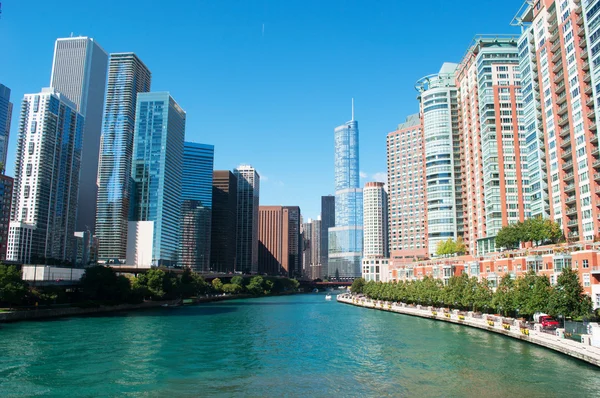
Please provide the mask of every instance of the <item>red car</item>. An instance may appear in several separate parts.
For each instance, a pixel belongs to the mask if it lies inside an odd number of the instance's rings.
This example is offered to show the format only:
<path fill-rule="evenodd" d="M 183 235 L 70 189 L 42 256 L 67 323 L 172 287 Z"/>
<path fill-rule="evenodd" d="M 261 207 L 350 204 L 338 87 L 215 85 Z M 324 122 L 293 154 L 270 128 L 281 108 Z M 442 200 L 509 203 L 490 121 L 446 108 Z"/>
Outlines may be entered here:
<path fill-rule="evenodd" d="M 542 328 L 547 329 L 554 329 L 558 328 L 559 324 L 558 321 L 557 321 L 550 316 L 540 316 L 539 318 L 539 322 L 542 326 Z"/>

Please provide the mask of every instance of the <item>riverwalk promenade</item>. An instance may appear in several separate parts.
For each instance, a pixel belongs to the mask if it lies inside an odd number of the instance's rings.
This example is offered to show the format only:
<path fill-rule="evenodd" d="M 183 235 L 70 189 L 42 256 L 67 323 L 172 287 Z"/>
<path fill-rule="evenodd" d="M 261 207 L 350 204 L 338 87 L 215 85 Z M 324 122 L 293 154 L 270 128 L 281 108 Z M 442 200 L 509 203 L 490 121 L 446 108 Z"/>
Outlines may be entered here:
<path fill-rule="evenodd" d="M 557 329 L 553 335 L 543 331 L 538 324 L 533 330 L 518 320 L 510 318 L 504 318 L 497 316 L 452 310 L 441 309 L 429 306 L 410 305 L 403 303 L 396 303 L 374 300 L 364 297 L 355 296 L 348 294 L 337 295 L 337 302 L 367 308 L 413 316 L 472 327 L 500 334 L 548 348 L 600 367 L 600 348 L 591 345 L 591 339 L 589 335 L 585 335 L 581 338 L 586 342 L 582 343 L 564 337 L 564 329 Z"/>

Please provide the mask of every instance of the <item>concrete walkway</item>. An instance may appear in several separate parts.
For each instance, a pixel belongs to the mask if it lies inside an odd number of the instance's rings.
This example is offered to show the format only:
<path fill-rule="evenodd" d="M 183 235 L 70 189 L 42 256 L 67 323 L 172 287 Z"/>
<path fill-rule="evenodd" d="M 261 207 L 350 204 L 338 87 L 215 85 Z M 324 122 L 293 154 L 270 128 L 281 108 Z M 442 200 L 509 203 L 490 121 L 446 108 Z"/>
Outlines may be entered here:
<path fill-rule="evenodd" d="M 557 336 L 562 333 L 562 329 L 558 329 L 556 334 L 545 333 L 540 330 L 533 330 L 522 328 L 520 322 L 514 319 L 497 317 L 484 314 L 480 317 L 475 317 L 474 313 L 468 312 L 464 313 L 457 310 L 452 310 L 448 312 L 431 307 L 421 306 L 412 306 L 402 303 L 395 303 L 373 300 L 366 298 L 357 298 L 348 294 L 337 295 L 337 301 L 343 303 L 368 308 L 414 316 L 463 325 L 485 330 L 542 346 L 562 353 L 600 367 L 600 348 L 592 346 L 588 337 L 588 344 L 580 343 L 570 339 Z"/>

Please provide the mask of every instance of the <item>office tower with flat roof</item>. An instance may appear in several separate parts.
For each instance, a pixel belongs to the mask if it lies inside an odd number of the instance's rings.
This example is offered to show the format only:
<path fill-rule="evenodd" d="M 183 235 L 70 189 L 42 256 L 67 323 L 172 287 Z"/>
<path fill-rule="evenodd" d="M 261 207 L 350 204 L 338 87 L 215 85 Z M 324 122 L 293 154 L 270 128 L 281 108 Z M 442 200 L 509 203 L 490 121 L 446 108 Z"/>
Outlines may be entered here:
<path fill-rule="evenodd" d="M 335 196 L 331 195 L 321 197 L 321 220 L 320 243 L 320 255 L 321 273 L 322 271 L 321 278 L 327 272 L 328 256 L 328 240 L 329 236 L 328 232 L 330 228 L 335 226 Z"/>
<path fill-rule="evenodd" d="M 4 175 L 0 175 L 0 261 L 6 260 L 6 257 L 8 245 L 8 240 L 10 221 L 10 217 L 12 198 L 14 181 L 11 177 Z"/>
<path fill-rule="evenodd" d="M 237 177 L 231 172 L 227 170 L 215 170 L 213 173 L 212 214 L 210 268 L 215 272 L 223 272 L 227 273 L 236 271 L 236 243 L 237 221 Z"/>
<path fill-rule="evenodd" d="M 259 206 L 259 259 L 258 272 L 273 275 L 282 275 L 290 277 L 295 275 L 298 271 L 299 263 L 299 240 L 300 236 L 299 213 L 299 207 L 275 206 Z"/>
<path fill-rule="evenodd" d="M 86 37 L 57 38 L 55 45 L 50 85 L 76 104 L 77 111 L 83 115 L 85 119 L 83 138 L 76 231 L 90 230 L 93 234 L 95 225 L 97 195 L 98 191 L 97 180 L 104 99 L 106 83 L 108 55 L 93 38 Z"/>
<path fill-rule="evenodd" d="M 309 218 L 307 222 L 302 222 L 302 235 L 303 239 L 302 248 L 302 252 L 303 274 L 310 274 L 310 265 L 314 262 L 312 258 L 312 248 L 313 228 L 312 219 Z"/>
<path fill-rule="evenodd" d="M 126 260 L 128 223 L 131 203 L 131 173 L 137 98 L 138 94 L 150 91 L 151 81 L 151 72 L 134 53 L 117 53 L 110 56 L 110 61 L 102 135 L 100 161 L 98 172 L 98 193 L 96 227 L 96 233 L 98 240 L 98 257 L 101 262 L 117 260 L 122 261 Z"/>
<path fill-rule="evenodd" d="M 77 110 L 77 106 L 64 95 L 51 88 L 44 88 L 41 93 L 25 95 L 21 109 L 15 168 L 7 260 L 29 263 L 47 263 L 47 261 L 70 261 L 72 257 L 72 241 L 74 237 L 78 195 L 79 174 L 81 162 L 84 118 Z"/>
<path fill-rule="evenodd" d="M 133 155 L 131 175 L 134 182 L 133 213 L 133 223 L 138 223 L 133 230 L 128 232 L 130 236 L 136 232 L 143 236 L 141 229 L 152 228 L 152 266 L 172 266 L 177 264 L 179 254 L 180 226 L 180 218 L 182 207 L 182 175 L 186 114 L 168 92 L 138 93 L 137 98 Z M 142 242 L 128 239 L 129 243 L 127 263 L 140 264 L 140 248 L 148 247 L 148 241 Z M 131 248 L 131 244 L 135 244 L 135 249 Z"/>
<path fill-rule="evenodd" d="M 322 257 L 321 252 L 321 241 L 322 221 L 320 216 L 315 220 L 311 220 L 312 228 L 310 240 L 311 244 L 310 248 L 311 252 L 310 259 L 311 257 L 311 263 L 306 266 L 307 272 L 307 276 L 312 279 L 322 279 L 322 265 L 320 261 Z"/>
<path fill-rule="evenodd" d="M 2 84 L 0 84 L 0 164 L 0 173 L 4 173 L 6 166 L 6 161 L 10 132 L 13 105 L 10 101 L 11 90 Z"/>
<path fill-rule="evenodd" d="M 210 270 L 211 222 L 213 179 L 214 146 L 186 141 L 184 145 L 182 174 L 181 181 L 182 202 L 181 219 L 181 253 L 180 266 L 189 267 L 196 271 L 205 272 Z"/>
<path fill-rule="evenodd" d="M 517 38 L 510 36 L 477 36 L 455 72 L 456 82 L 459 92 L 459 121 L 465 161 L 464 172 L 466 207 L 465 234 L 470 253 L 482 255 L 495 250 L 495 236 L 503 226 L 519 222 L 530 216 L 528 198 L 525 194 L 528 190 L 527 161 L 525 150 L 525 136 L 523 128 L 521 82 L 517 44 Z"/>
<path fill-rule="evenodd" d="M 363 240 L 363 247 L 364 257 L 388 257 L 388 195 L 385 189 L 385 184 L 381 182 L 367 182 L 363 189 L 363 219 L 364 223 L 363 230 L 364 235 Z"/>
<path fill-rule="evenodd" d="M 236 271 L 248 274 L 254 274 L 258 272 L 258 251 L 259 211 L 260 177 L 258 173 L 252 166 L 246 165 L 242 165 L 234 170 L 234 174 L 237 178 L 237 228 Z"/>
<path fill-rule="evenodd" d="M 420 107 L 422 118 L 422 137 L 424 149 L 424 160 L 425 180 L 428 254 L 435 257 L 437 245 L 441 242 L 450 239 L 456 240 L 464 235 L 461 163 L 460 156 L 461 152 L 458 116 L 458 94 L 455 82 L 455 72 L 457 65 L 452 63 L 444 63 L 438 73 L 421 78 L 415 86 L 419 94 Z"/>
<path fill-rule="evenodd" d="M 328 276 L 337 278 L 350 279 L 361 277 L 361 262 L 363 247 L 363 214 L 362 207 L 363 201 L 362 190 L 359 186 L 359 136 L 358 123 L 354 118 L 354 105 L 352 105 L 352 120 L 334 129 L 334 144 L 335 150 L 334 154 L 335 196 L 335 227 L 329 228 L 328 254 Z"/>
<path fill-rule="evenodd" d="M 411 262 L 415 259 L 423 259 L 428 256 L 428 238 L 426 225 L 425 174 L 424 168 L 425 158 L 425 143 L 423 139 L 422 121 L 418 113 L 407 117 L 406 121 L 398 125 L 396 131 L 390 132 L 387 136 L 388 211 L 389 229 L 389 247 L 391 259 L 397 262 Z"/>

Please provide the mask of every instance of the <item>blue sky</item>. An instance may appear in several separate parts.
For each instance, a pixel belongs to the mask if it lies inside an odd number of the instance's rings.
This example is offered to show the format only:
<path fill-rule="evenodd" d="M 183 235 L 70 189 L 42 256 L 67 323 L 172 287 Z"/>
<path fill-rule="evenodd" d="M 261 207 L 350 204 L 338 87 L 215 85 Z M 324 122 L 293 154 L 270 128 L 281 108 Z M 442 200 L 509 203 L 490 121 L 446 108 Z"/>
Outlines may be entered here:
<path fill-rule="evenodd" d="M 314 218 L 320 213 L 320 195 L 333 194 L 333 129 L 351 118 L 351 98 L 355 97 L 356 113 L 360 131 L 360 166 L 365 182 L 383 176 L 386 170 L 386 135 L 409 115 L 418 111 L 414 82 L 422 76 L 437 72 L 444 61 L 459 62 L 477 33 L 520 33 L 508 24 L 521 4 L 522 0 L 442 0 L 414 2 L 399 0 L 356 1 L 346 0 L 263 0 L 159 1 L 3 0 L 0 24 L 0 82 L 12 89 L 13 117 L 7 173 L 13 174 L 20 101 L 24 94 L 37 92 L 49 84 L 54 39 L 72 34 L 94 37 L 107 52 L 136 52 L 152 72 L 152 90 L 169 92 L 187 112 L 186 139 L 215 145 L 215 169 L 231 169 L 242 163 L 254 165 L 261 174 L 261 205 L 299 205 L 305 218 Z"/>

